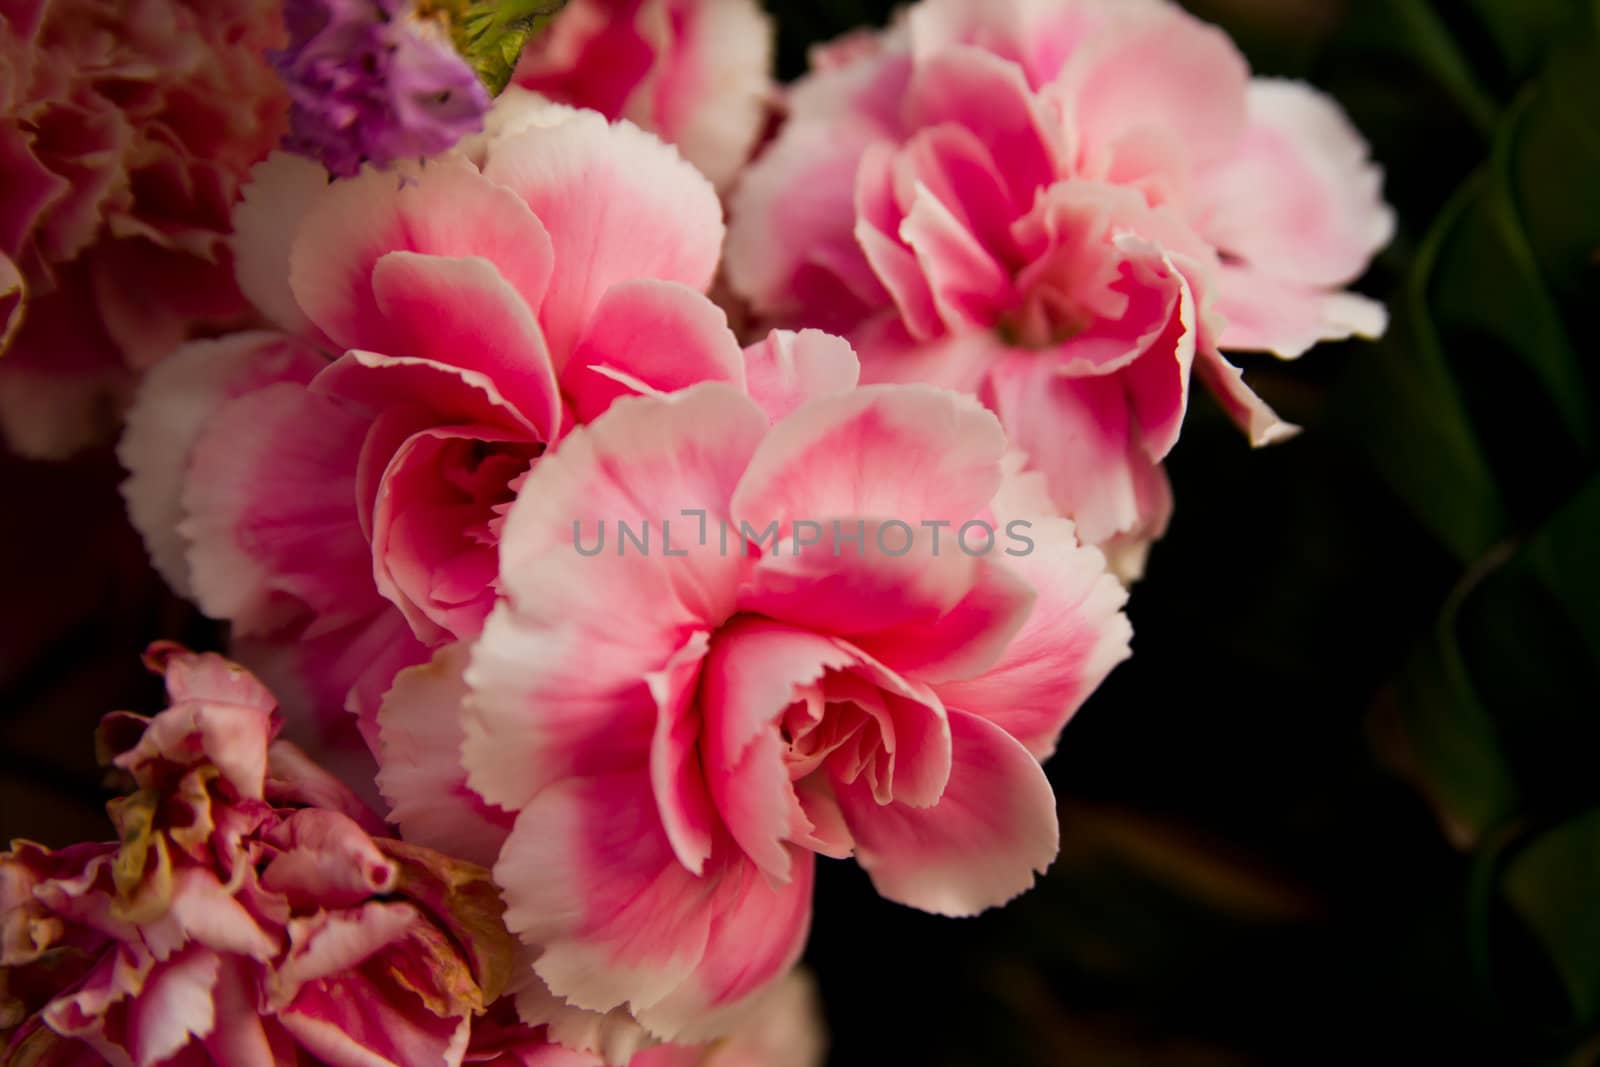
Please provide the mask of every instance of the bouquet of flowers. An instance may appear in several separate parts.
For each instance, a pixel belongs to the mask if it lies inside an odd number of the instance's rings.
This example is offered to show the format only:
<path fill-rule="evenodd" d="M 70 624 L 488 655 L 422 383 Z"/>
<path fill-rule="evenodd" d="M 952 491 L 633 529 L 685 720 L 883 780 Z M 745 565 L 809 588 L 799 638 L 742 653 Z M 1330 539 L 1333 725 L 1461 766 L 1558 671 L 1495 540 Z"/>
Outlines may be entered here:
<path fill-rule="evenodd" d="M 774 22 L 751 0 L 19 0 L 0 4 L 1 425 L 15 449 L 56 456 L 117 433 L 127 511 L 166 583 L 227 629 L 225 650 L 150 646 L 170 704 L 153 718 L 111 714 L 96 741 L 124 793 L 109 805 L 115 840 L 53 850 L 20 840 L 0 860 L 0 1027 L 6 1064 L 818 1064 L 825 1043 L 804 951 L 818 859 L 855 860 L 884 898 L 940 916 L 973 916 L 1024 894 L 1058 854 L 1057 801 L 1043 769 L 1070 718 L 1131 651 L 1126 603 L 1174 509 L 1166 462 L 1199 385 L 1257 446 L 1295 433 L 1245 382 L 1251 352 L 1292 360 L 1322 341 L 1383 334 L 1384 305 L 1348 290 L 1395 230 L 1364 141 L 1337 104 L 1305 83 L 1255 77 L 1229 37 L 1167 0 L 915 0 L 889 21 L 815 48 L 799 81 L 773 83 Z"/>

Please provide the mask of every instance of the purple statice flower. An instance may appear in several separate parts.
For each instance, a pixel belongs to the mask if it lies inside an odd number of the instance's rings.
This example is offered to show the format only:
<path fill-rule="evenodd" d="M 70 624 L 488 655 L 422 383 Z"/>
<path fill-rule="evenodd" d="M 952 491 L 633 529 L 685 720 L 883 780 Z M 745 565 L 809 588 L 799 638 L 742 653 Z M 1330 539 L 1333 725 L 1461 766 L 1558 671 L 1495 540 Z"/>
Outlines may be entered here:
<path fill-rule="evenodd" d="M 290 46 L 269 56 L 288 88 L 292 103 L 286 149 L 322 162 L 335 176 L 350 176 L 365 162 L 381 164 L 441 152 L 480 128 L 491 96 L 466 61 L 455 52 L 441 28 L 414 16 L 410 0 L 285 0 L 284 13 Z"/>

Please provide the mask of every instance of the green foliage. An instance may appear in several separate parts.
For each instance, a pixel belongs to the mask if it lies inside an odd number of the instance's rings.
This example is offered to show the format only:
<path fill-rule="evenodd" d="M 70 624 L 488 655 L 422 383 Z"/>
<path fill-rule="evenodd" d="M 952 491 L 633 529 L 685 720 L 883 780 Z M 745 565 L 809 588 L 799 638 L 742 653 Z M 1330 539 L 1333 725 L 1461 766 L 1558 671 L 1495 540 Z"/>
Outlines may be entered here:
<path fill-rule="evenodd" d="M 1417 519 L 1458 562 L 1461 578 L 1394 686 L 1401 736 L 1399 763 L 1430 801 L 1451 842 L 1475 854 L 1484 905 L 1470 911 L 1485 987 L 1499 995 L 1515 985 L 1522 994 L 1498 998 L 1503 1012 L 1537 1020 L 1572 1050 L 1600 1024 L 1600 640 L 1600 467 L 1597 463 L 1600 331 L 1593 322 L 1600 255 L 1600 4 L 1570 0 L 1472 0 L 1461 6 L 1407 0 L 1386 5 L 1362 31 L 1389 49 L 1410 49 L 1416 63 L 1486 138 L 1485 161 L 1439 212 L 1408 270 L 1389 342 L 1355 359 L 1345 384 L 1347 430 L 1364 443 L 1374 463 Z M 1565 1001 L 1558 1010 L 1528 1001 L 1539 969 L 1555 976 Z"/>
<path fill-rule="evenodd" d="M 524 48 L 536 35 L 544 30 L 567 0 L 421 0 L 417 7 L 421 15 L 445 16 L 454 46 L 493 94 L 501 92 L 509 82 Z"/>

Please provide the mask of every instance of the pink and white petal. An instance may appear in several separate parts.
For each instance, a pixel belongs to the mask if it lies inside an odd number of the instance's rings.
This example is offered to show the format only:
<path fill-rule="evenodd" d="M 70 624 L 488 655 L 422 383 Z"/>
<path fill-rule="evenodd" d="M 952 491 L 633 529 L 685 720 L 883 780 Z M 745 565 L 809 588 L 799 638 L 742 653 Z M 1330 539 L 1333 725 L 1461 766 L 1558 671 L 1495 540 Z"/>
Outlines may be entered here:
<path fill-rule="evenodd" d="M 587 1011 L 574 1007 L 552 993 L 533 970 L 530 962 L 526 980 L 518 987 L 515 983 L 508 996 L 514 996 L 517 1016 L 528 1027 L 545 1027 L 544 1036 L 561 1047 L 559 1052 L 573 1059 L 524 1059 L 524 1067 L 599 1067 L 603 1064 L 630 1063 L 638 1053 L 654 1045 L 655 1039 L 622 1007 L 603 1013 Z M 550 1056 L 553 1052 L 540 1050 L 543 1055 Z"/>
<path fill-rule="evenodd" d="M 938 617 L 852 638 L 853 643 L 891 669 L 930 684 L 979 675 L 997 662 L 1031 614 L 1036 592 L 1008 568 L 987 558 L 975 559 L 967 595 Z M 990 551 L 999 552 L 1001 532 L 989 525 L 987 535 Z M 945 550 L 966 553 L 957 543 Z"/>
<path fill-rule="evenodd" d="M 1290 287 L 1338 287 L 1353 281 L 1394 235 L 1395 213 L 1381 200 L 1382 171 L 1371 159 L 1367 144 L 1333 99 L 1299 82 L 1256 78 L 1248 87 L 1249 125 L 1234 152 L 1198 178 L 1196 216 L 1203 231 L 1214 244 L 1272 281 Z"/>
<path fill-rule="evenodd" d="M 732 500 L 732 516 L 759 531 L 775 520 L 782 535 L 797 520 L 821 521 L 847 517 L 902 521 L 915 527 L 925 521 L 966 521 L 986 505 L 1000 483 L 999 461 L 1007 446 L 999 422 L 971 397 L 924 386 L 870 386 L 811 400 L 773 427 L 751 459 Z"/>
<path fill-rule="evenodd" d="M 1124 387 L 1118 376 L 1071 378 L 1052 373 L 1051 368 L 1022 354 L 997 364 L 983 392 L 984 399 L 1000 418 L 1013 446 L 1028 455 L 1030 466 L 1044 474 L 1055 506 L 1077 524 L 1079 537 L 1095 545 L 1141 525 L 1144 518 L 1140 505 L 1139 471 L 1151 464 L 1140 445 Z"/>
<path fill-rule="evenodd" d="M 798 802 L 791 787 L 777 722 L 796 697 L 797 688 L 819 682 L 826 670 L 850 667 L 858 659 L 848 649 L 821 635 L 753 617 L 739 620 L 719 630 L 701 674 L 700 711 L 704 718 L 700 743 L 701 763 L 721 820 L 745 854 L 774 881 L 787 882 L 792 876 L 791 850 L 783 844 L 796 820 Z"/>
<path fill-rule="evenodd" d="M 664 829 L 680 863 L 694 874 L 702 874 L 719 824 L 697 748 L 704 724 L 697 702 L 708 644 L 708 633 L 697 630 L 661 671 L 652 672 L 646 679 L 658 711 L 650 748 L 650 780 Z"/>
<path fill-rule="evenodd" d="M 297 911 L 353 907 L 370 898 L 390 894 L 396 887 L 400 872 L 356 822 L 341 812 L 316 809 L 294 811 L 266 835 L 266 839 L 277 851 L 261 870 L 261 886 L 270 891 L 282 894 Z"/>
<path fill-rule="evenodd" d="M 276 1013 L 276 1020 L 291 1033 L 302 1052 L 331 1067 L 451 1067 L 461 1062 L 470 1038 L 470 1014 L 440 1017 L 428 1010 L 420 999 L 404 989 L 383 989 L 358 977 L 348 981 L 330 978 L 305 984 L 293 1002 Z"/>
<path fill-rule="evenodd" d="M 860 363 L 849 343 L 842 338 L 816 330 L 773 330 L 763 339 L 743 349 L 744 374 L 747 391 L 773 422 L 780 421 L 806 401 L 819 396 L 850 391 L 859 383 Z"/>
<path fill-rule="evenodd" d="M 1217 310 L 1227 321 L 1219 346 L 1231 351 L 1265 351 L 1287 359 L 1297 358 L 1320 342 L 1354 338 L 1377 339 L 1387 331 L 1388 317 L 1385 305 L 1354 293 L 1335 292 L 1287 283 L 1251 266 L 1228 265 L 1218 275 Z"/>
<path fill-rule="evenodd" d="M 16 264 L 8 255 L 0 252 L 0 354 L 4 354 L 22 325 L 27 301 L 27 284 Z"/>
<path fill-rule="evenodd" d="M 1095 176 L 1113 162 L 1117 141 L 1151 128 L 1180 131 L 1192 167 L 1218 162 L 1234 149 L 1247 123 L 1248 64 L 1224 32 L 1193 17 L 1173 5 L 1147 5 L 1144 11 L 1122 21 L 1120 28 L 1098 34 L 1069 60 L 1059 84 L 1062 99 L 1072 101 L 1071 125 L 1078 139 L 1074 147 L 1077 166 Z"/>
<path fill-rule="evenodd" d="M 484 375 L 526 420 L 540 440 L 555 441 L 560 429 L 561 400 L 549 354 L 533 309 L 490 261 L 479 257 L 450 258 L 407 252 L 392 252 L 380 258 L 372 270 L 372 287 L 378 306 L 391 325 L 396 347 L 389 354 L 417 357 Z"/>
<path fill-rule="evenodd" d="M 775 887 L 752 863 L 734 863 L 722 873 L 710 900 L 712 912 L 704 956 L 690 979 L 665 999 L 640 1012 L 640 1021 L 665 1040 L 693 1044 L 721 1037 L 748 1025 L 767 1007 L 763 994 L 792 971 L 799 959 L 809 933 L 815 862 L 814 854 L 791 847 L 792 875 L 788 883 Z"/>
<path fill-rule="evenodd" d="M 694 542 L 695 522 L 684 513 L 703 513 L 704 531 L 726 521 L 733 489 L 768 425 L 764 413 L 731 385 L 705 383 L 666 397 L 619 399 L 598 421 L 578 429 L 534 467 L 508 514 L 501 538 L 501 585 L 509 600 L 490 617 L 467 674 L 474 693 L 468 705 L 465 761 L 473 787 L 492 802 L 518 809 L 546 782 L 592 760 L 612 769 L 644 754 L 632 745 L 648 746 L 657 714 L 643 678 L 664 666 L 695 629 L 711 630 L 732 614 L 742 558 L 719 550 L 708 536 Z M 653 529 L 650 551 L 628 550 L 619 538 L 614 551 L 589 548 L 601 524 L 627 523 L 634 532 Z M 665 543 L 674 525 L 678 531 L 671 553 Z"/>
<path fill-rule="evenodd" d="M 522 809 L 493 872 L 506 904 L 505 924 L 527 944 L 544 948 L 534 967 L 553 993 L 585 1011 L 608 1012 L 627 1003 L 636 1016 L 669 995 L 689 978 L 704 956 L 712 914 L 712 893 L 721 874 L 720 863 L 699 877 L 680 864 L 662 826 L 648 775 L 641 771 L 567 779 L 543 789 Z"/>
<path fill-rule="evenodd" d="M 1033 200 L 1014 201 L 1006 182 L 987 147 L 969 129 L 952 123 L 921 129 L 899 149 L 894 162 L 896 199 L 911 211 L 917 189 L 925 189 L 946 210 L 958 227 L 976 240 L 990 260 L 1007 265 L 1014 258 L 1010 231 L 1013 221 L 1032 206 Z"/>
<path fill-rule="evenodd" d="M 326 364 L 314 350 L 282 335 L 257 332 L 186 344 L 153 369 L 145 377 L 125 420 L 125 428 L 118 446 L 118 459 L 130 475 L 120 486 L 132 523 L 140 532 L 153 564 L 179 595 L 191 595 L 187 544 L 177 531 L 183 519 L 182 494 L 195 444 L 221 405 L 227 401 L 278 381 L 306 383 Z"/>
<path fill-rule="evenodd" d="M 1187 408 L 1190 380 L 1198 346 L 1197 317 L 1193 293 L 1188 283 L 1167 262 L 1165 266 L 1169 279 L 1177 282 L 1178 294 L 1165 329 L 1140 356 L 1122 370 L 1121 375 L 1126 386 L 1133 416 L 1139 426 L 1139 440 L 1152 462 L 1165 458 L 1177 442 Z"/>
<path fill-rule="evenodd" d="M 642 278 L 618 282 L 601 297 L 563 373 L 562 384 L 580 421 L 593 421 L 620 395 L 670 393 L 703 381 L 723 381 L 744 389 L 745 375 L 740 350 L 723 311 L 700 291 L 676 282 Z"/>
<path fill-rule="evenodd" d="M 1284 421 L 1244 382 L 1242 370 L 1230 363 L 1218 351 L 1202 351 L 1195 370 L 1231 418 L 1245 431 L 1255 448 L 1282 442 L 1298 434 L 1300 428 Z"/>
<path fill-rule="evenodd" d="M 238 957 L 221 958 L 217 979 L 212 992 L 216 1015 L 224 1021 L 224 1025 L 217 1026 L 204 1041 L 204 1049 L 214 1062 L 232 1067 L 280 1067 L 283 1061 L 275 1050 L 259 1012 L 256 978 L 249 964 Z"/>
<path fill-rule="evenodd" d="M 754 0 L 707 0 L 671 11 L 662 5 L 663 21 L 676 22 L 677 35 L 669 62 L 657 64 L 652 85 L 654 127 L 719 188 L 728 188 L 755 145 L 768 111 L 775 36 L 774 22 Z"/>
<path fill-rule="evenodd" d="M 282 1012 L 307 984 L 335 976 L 354 969 L 380 951 L 404 938 L 408 929 L 420 920 L 416 908 L 410 903 L 373 901 L 356 908 L 322 911 L 291 919 L 287 927 L 290 948 L 267 976 L 262 989 L 266 1010 Z"/>
<path fill-rule="evenodd" d="M 1009 273 L 971 230 L 927 187 L 918 185 L 898 234 L 913 251 L 943 326 L 952 333 L 992 327 L 1016 299 Z"/>
<path fill-rule="evenodd" d="M 1062 4 L 1054 0 L 1005 0 L 977 5 L 963 0 L 924 0 L 908 13 L 912 46 L 919 59 L 934 56 L 955 46 L 972 45 L 1021 65 L 1031 87 L 1038 89 L 1048 84 L 1059 72 L 1063 61 L 1077 49 L 1088 35 L 1105 26 L 1108 13 L 1144 0 L 1129 0 L 1124 5 Z"/>
<path fill-rule="evenodd" d="M 996 519 L 1007 524 L 1019 519 L 1029 525 L 1018 528 L 1029 540 L 1017 556 L 1007 556 L 1003 565 L 1034 592 L 1033 609 L 995 662 L 980 674 L 933 685 L 946 707 L 979 716 L 1005 730 L 1040 760 L 1052 753 L 1062 727 L 1116 665 L 1128 657 L 1131 629 L 1122 609 L 1128 592 L 1107 569 L 1105 557 L 1096 548 L 1080 545 L 1070 522 L 1054 516 L 999 512 Z"/>
<path fill-rule="evenodd" d="M 219 976 L 221 961 L 216 953 L 196 945 L 154 968 L 139 994 L 132 999 L 126 1022 L 127 1032 L 126 1043 L 137 1067 L 153 1067 L 176 1055 L 195 1041 L 208 1038 L 220 1021 L 229 1026 L 232 1021 L 218 1020 L 213 995 Z"/>
<path fill-rule="evenodd" d="M 762 315 L 780 318 L 832 314 L 840 320 L 817 325 L 846 327 L 885 298 L 883 289 L 874 278 L 854 235 L 857 174 L 864 152 L 887 135 L 877 124 L 828 116 L 827 121 L 789 121 L 774 142 L 744 172 L 730 199 L 725 269 L 730 285 Z M 803 298 L 802 277 L 818 270 L 835 276 L 835 283 L 852 282 L 854 309 L 845 312 L 821 304 L 812 309 Z"/>
<path fill-rule="evenodd" d="M 974 331 L 921 344 L 910 336 L 893 314 L 876 317 L 851 336 L 861 360 L 861 379 L 865 384 L 920 383 L 964 393 L 978 393 L 994 364 L 1014 353 L 993 331 Z"/>
<path fill-rule="evenodd" d="M 380 769 L 376 782 L 389 804 L 389 816 L 406 840 L 488 867 L 492 865 L 514 820 L 510 813 L 486 803 L 468 787 L 460 754 L 463 737 L 463 704 L 468 692 L 464 678 L 470 647 L 458 642 L 440 649 L 430 662 L 400 672 L 384 699 L 378 717 Z"/>
<path fill-rule="evenodd" d="M 933 520 L 937 525 L 913 524 L 912 520 L 797 520 L 764 551 L 740 591 L 739 609 L 817 632 L 856 638 L 931 626 L 969 595 L 978 576 L 978 561 L 956 545 L 956 522 Z"/>
<path fill-rule="evenodd" d="M 897 803 L 879 805 L 863 782 L 835 788 L 856 844 L 856 857 L 883 897 L 944 916 L 969 916 L 999 905 L 1026 891 L 1055 858 L 1059 840 L 1053 792 L 1037 761 L 1003 729 L 976 716 L 951 710 L 952 765 L 948 784 L 936 805 L 920 809 Z"/>
<path fill-rule="evenodd" d="M 724 231 L 720 204 L 712 185 L 669 146 L 628 122 L 609 124 L 598 114 L 585 111 L 554 127 L 529 129 L 491 144 L 484 176 L 519 196 L 548 229 L 557 267 L 540 315 L 559 373 L 602 297 L 615 283 L 631 278 L 658 278 L 705 291 L 715 273 Z"/>
<path fill-rule="evenodd" d="M 291 250 L 302 222 L 328 188 L 329 176 L 320 164 L 301 156 L 278 150 L 252 168 L 232 213 L 232 245 L 236 280 L 245 297 L 272 322 L 286 332 L 308 334 L 314 329 L 296 300 L 289 283 Z"/>
<path fill-rule="evenodd" d="M 921 264 L 902 238 L 906 212 L 899 202 L 895 185 L 896 149 L 886 141 L 867 146 L 854 179 L 854 238 L 880 286 L 890 295 L 906 330 L 913 337 L 925 342 L 944 333 L 937 304 Z"/>
<path fill-rule="evenodd" d="M 232 621 L 240 634 L 263 633 L 287 624 L 303 606 L 342 620 L 365 606 L 371 583 L 370 551 L 355 515 L 354 475 L 367 419 L 293 382 L 279 382 L 223 404 L 195 442 L 181 504 L 187 515 L 179 532 L 192 543 L 189 559 L 196 601 L 208 615 Z"/>
<path fill-rule="evenodd" d="M 372 420 L 385 410 L 403 406 L 420 407 L 433 413 L 436 421 L 482 424 L 527 439 L 536 439 L 537 430 L 501 392 L 496 382 L 485 374 L 428 359 L 354 349 L 327 366 L 310 385 L 313 392 L 335 400 L 347 409 L 364 412 Z"/>
<path fill-rule="evenodd" d="M 295 238 L 290 258 L 290 285 L 301 310 L 341 348 L 371 348 L 388 352 L 394 329 L 385 320 L 373 289 L 373 271 L 379 259 L 392 252 L 407 251 L 447 257 L 481 257 L 491 262 L 528 307 L 536 311 L 544 301 L 554 267 L 550 237 L 542 223 L 517 196 L 484 177 L 466 160 L 445 156 L 406 176 L 370 169 L 355 178 L 333 183 L 306 215 Z"/>
<path fill-rule="evenodd" d="M 1043 109 L 1018 66 L 996 55 L 968 46 L 958 46 L 918 62 L 907 90 L 904 107 L 907 124 L 913 127 L 930 127 L 949 123 L 965 128 L 982 144 L 1007 182 L 1014 204 L 1031 205 L 1036 191 L 1049 185 L 1056 176 L 1057 146 Z"/>

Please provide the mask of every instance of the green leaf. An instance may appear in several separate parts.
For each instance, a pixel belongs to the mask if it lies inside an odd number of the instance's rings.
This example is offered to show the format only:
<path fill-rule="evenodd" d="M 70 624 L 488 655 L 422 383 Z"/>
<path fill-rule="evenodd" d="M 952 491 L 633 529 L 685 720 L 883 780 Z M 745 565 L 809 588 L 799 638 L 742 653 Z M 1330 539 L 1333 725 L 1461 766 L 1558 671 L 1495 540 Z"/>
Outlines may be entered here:
<path fill-rule="evenodd" d="M 454 46 L 493 94 L 499 94 L 510 81 L 524 48 L 564 7 L 568 0 L 420 0 L 416 9 L 420 17 L 444 17 Z"/>
<path fill-rule="evenodd" d="M 1424 527 L 1463 565 L 1480 557 L 1508 533 L 1510 523 L 1500 490 L 1466 410 L 1466 404 L 1426 304 L 1428 285 L 1445 236 L 1478 195 L 1475 183 L 1461 190 L 1446 207 L 1418 255 L 1407 291 L 1396 307 L 1396 320 L 1387 341 L 1359 352 L 1347 371 L 1333 415 L 1336 424 L 1361 444 L 1378 470 L 1413 511 Z"/>
<path fill-rule="evenodd" d="M 1523 849 L 1508 865 L 1502 884 L 1504 896 L 1541 943 L 1565 983 L 1574 1013 L 1580 1021 L 1593 1020 L 1600 1012 L 1600 888 L 1600 810 L 1588 812 L 1544 834 Z"/>
<path fill-rule="evenodd" d="M 1460 609 L 1479 582 L 1501 564 L 1503 553 L 1486 558 L 1452 593 L 1440 613 L 1433 630 L 1416 649 L 1400 677 L 1397 696 L 1409 772 L 1432 805 L 1448 837 L 1459 847 L 1469 847 L 1517 812 L 1520 801 L 1519 787 L 1502 753 L 1497 723 L 1477 695 L 1458 641 L 1457 628 Z"/>
<path fill-rule="evenodd" d="M 1467 4 L 1482 23 L 1499 50 L 1508 72 L 1515 78 L 1525 77 L 1535 69 L 1559 34 L 1583 15 L 1588 0 L 1467 0 Z"/>
<path fill-rule="evenodd" d="M 1498 104 L 1484 88 L 1456 40 L 1429 0 L 1356 0 L 1350 22 L 1363 43 L 1382 51 L 1399 51 L 1411 59 L 1445 90 L 1462 112 L 1485 134 L 1494 128 L 1498 115 Z"/>

